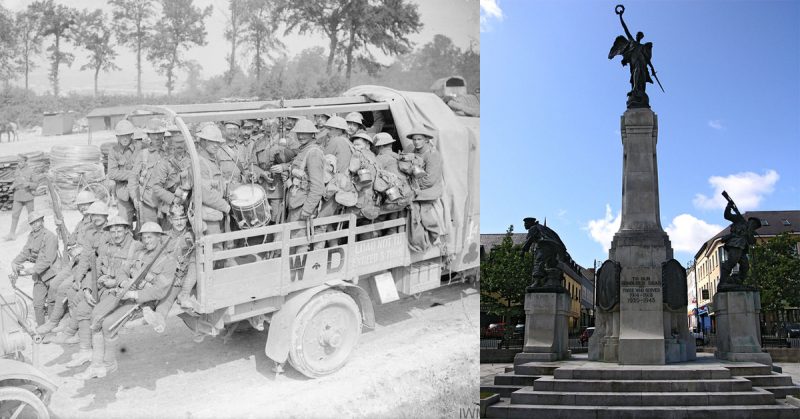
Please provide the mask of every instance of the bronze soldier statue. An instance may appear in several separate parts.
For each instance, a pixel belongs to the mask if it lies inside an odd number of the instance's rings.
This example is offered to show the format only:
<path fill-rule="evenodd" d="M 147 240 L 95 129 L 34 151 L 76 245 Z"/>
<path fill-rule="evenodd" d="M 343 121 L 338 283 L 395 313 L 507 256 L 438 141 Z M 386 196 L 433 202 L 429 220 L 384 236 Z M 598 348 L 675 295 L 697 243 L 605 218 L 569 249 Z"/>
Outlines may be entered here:
<path fill-rule="evenodd" d="M 527 239 L 522 249 L 522 254 L 528 252 L 531 247 L 534 247 L 534 264 L 532 272 L 533 281 L 532 285 L 528 288 L 528 292 L 544 288 L 551 289 L 558 289 L 563 288 L 561 284 L 561 271 L 558 267 L 558 262 L 568 260 L 568 256 L 566 248 L 557 233 L 546 226 L 539 224 L 535 218 L 528 217 L 523 220 L 525 227 L 528 231 Z"/>
<path fill-rule="evenodd" d="M 720 280 L 718 289 L 721 291 L 744 288 L 742 284 L 747 275 L 749 269 L 748 250 L 755 242 L 756 231 L 761 225 L 759 218 L 751 217 L 746 220 L 727 193 L 723 190 L 722 194 L 728 202 L 724 215 L 725 219 L 732 222 L 729 234 L 722 237 L 723 246 L 727 259 L 720 264 Z M 731 275 L 732 270 L 738 263 L 739 267 L 738 274 Z"/>

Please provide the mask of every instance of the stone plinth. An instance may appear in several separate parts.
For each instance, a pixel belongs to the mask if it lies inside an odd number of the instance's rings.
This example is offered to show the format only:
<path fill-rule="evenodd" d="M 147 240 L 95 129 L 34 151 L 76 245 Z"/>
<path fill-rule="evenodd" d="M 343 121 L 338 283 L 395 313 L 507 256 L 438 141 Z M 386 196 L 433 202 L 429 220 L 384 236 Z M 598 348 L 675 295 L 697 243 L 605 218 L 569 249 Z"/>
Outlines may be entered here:
<path fill-rule="evenodd" d="M 768 365 L 773 364 L 769 354 L 761 351 L 760 338 L 760 295 L 758 291 L 731 291 L 729 292 L 719 292 L 714 296 L 713 305 L 717 323 L 716 346 L 715 357 L 731 361 L 743 361 L 756 362 Z"/>
<path fill-rule="evenodd" d="M 552 361 L 568 359 L 570 355 L 568 347 L 568 317 L 570 306 L 569 294 L 565 292 L 529 292 L 526 296 L 525 302 L 526 322 L 523 351 L 516 355 L 514 363 L 519 364 L 534 361 Z"/>

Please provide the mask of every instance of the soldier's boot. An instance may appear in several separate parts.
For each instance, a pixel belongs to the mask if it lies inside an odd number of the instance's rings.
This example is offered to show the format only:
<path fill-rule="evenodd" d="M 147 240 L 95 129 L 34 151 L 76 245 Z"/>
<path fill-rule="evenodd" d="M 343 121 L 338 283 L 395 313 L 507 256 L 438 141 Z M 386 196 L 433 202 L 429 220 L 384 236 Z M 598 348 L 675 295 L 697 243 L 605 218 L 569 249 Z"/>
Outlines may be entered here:
<path fill-rule="evenodd" d="M 107 372 L 104 362 L 105 352 L 105 340 L 102 331 L 92 333 L 92 340 L 91 363 L 88 369 L 82 373 L 75 375 L 75 378 L 83 380 L 94 378 L 102 378 L 106 376 Z"/>
<path fill-rule="evenodd" d="M 72 322 L 68 320 L 67 324 L 62 331 L 56 333 L 56 330 L 62 326 L 61 324 L 52 331 L 55 335 L 51 338 L 50 338 L 49 342 L 63 344 L 72 344 L 79 343 L 80 339 L 78 335 L 78 326 L 77 322 Z M 90 347 L 90 339 L 87 339 L 86 347 Z"/>
<path fill-rule="evenodd" d="M 36 329 L 36 333 L 43 335 L 49 333 L 55 329 L 58 325 L 58 324 L 53 321 L 51 319 L 46 322 L 40 326 L 39 325 Z"/>
<path fill-rule="evenodd" d="M 118 369 L 118 364 L 116 359 L 116 355 L 118 344 L 119 336 L 115 336 L 112 338 L 104 338 L 104 349 L 103 366 L 105 370 L 106 375 L 112 373 Z"/>
<path fill-rule="evenodd" d="M 145 321 L 149 324 L 153 326 L 154 330 L 158 333 L 163 333 L 165 329 L 165 319 L 161 314 L 154 311 L 149 307 L 144 307 L 142 311 L 143 317 Z"/>
<path fill-rule="evenodd" d="M 89 320 L 81 320 L 78 332 L 80 347 L 79 352 L 73 355 L 72 360 L 66 365 L 69 367 L 76 367 L 84 364 L 92 360 L 93 352 L 93 338 L 92 333 L 89 327 Z"/>
<path fill-rule="evenodd" d="M 70 317 L 68 314 L 67 316 L 63 316 L 58 324 L 51 332 L 54 333 L 58 333 L 67 330 L 71 321 Z"/>

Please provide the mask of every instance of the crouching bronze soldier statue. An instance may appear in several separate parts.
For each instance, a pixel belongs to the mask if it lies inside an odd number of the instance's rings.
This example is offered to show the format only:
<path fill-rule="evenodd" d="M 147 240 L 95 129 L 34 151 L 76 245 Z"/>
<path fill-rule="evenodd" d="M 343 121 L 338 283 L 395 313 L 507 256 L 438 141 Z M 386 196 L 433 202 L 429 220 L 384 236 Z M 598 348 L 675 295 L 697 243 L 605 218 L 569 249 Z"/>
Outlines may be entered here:
<path fill-rule="evenodd" d="M 546 226 L 539 224 L 535 218 L 528 217 L 523 220 L 525 227 L 528 231 L 527 238 L 522 250 L 523 256 L 532 246 L 534 261 L 532 272 L 533 284 L 527 288 L 528 292 L 539 292 L 543 291 L 556 292 L 567 291 L 561 284 L 563 275 L 561 270 L 558 266 L 559 261 L 563 261 L 568 259 L 566 248 L 557 233 Z"/>

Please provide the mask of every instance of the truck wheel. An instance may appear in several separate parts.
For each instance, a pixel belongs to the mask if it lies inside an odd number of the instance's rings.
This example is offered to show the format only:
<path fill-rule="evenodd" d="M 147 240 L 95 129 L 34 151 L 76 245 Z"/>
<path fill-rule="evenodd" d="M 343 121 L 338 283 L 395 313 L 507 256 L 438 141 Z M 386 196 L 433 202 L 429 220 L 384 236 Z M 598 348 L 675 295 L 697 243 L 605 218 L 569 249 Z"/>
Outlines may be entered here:
<path fill-rule="evenodd" d="M 22 418 L 50 419 L 50 414 L 44 402 L 31 392 L 25 389 L 16 387 L 2 387 L 0 390 L 0 417 L 5 418 L 24 419 Z"/>
<path fill-rule="evenodd" d="M 334 290 L 327 290 L 313 297 L 300 311 L 295 319 L 292 332 L 289 356 L 289 362 L 297 371 L 310 378 L 316 378 L 330 374 L 343 367 L 357 342 L 362 329 L 361 314 L 357 304 L 349 295 L 343 292 Z"/>

